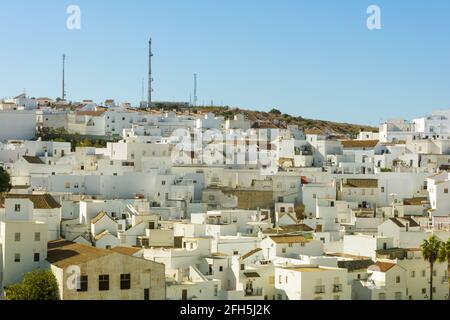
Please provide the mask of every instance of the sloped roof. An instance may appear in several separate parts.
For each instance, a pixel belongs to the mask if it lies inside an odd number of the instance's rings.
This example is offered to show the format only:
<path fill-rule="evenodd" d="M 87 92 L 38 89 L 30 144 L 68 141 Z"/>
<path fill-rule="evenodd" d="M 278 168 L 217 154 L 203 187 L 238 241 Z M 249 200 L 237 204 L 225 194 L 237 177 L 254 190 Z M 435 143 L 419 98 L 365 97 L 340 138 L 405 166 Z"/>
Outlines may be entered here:
<path fill-rule="evenodd" d="M 264 235 L 265 234 L 272 234 L 274 233 L 285 234 L 297 232 L 310 232 L 315 230 L 305 224 L 295 224 L 293 225 L 289 225 L 281 226 L 276 228 L 272 228 L 263 230 Z"/>
<path fill-rule="evenodd" d="M 270 237 L 275 243 L 280 244 L 299 243 L 305 243 L 309 241 L 304 237 L 302 236 L 292 235 L 294 236 L 284 235 L 282 236 L 270 236 Z"/>
<path fill-rule="evenodd" d="M 244 276 L 248 278 L 260 278 L 260 275 L 256 272 L 244 272 Z"/>
<path fill-rule="evenodd" d="M 397 226 L 402 227 L 400 228 L 406 227 L 406 223 L 409 223 L 409 226 L 412 227 L 420 227 L 420 226 L 415 220 L 410 217 L 404 217 L 402 218 L 392 218 L 388 219 L 390 220 L 396 224 Z"/>
<path fill-rule="evenodd" d="M 428 202 L 428 198 L 426 197 L 414 197 L 416 198 L 404 199 L 403 201 L 404 205 L 422 205 L 423 202 Z"/>
<path fill-rule="evenodd" d="M 353 271 L 366 269 L 374 264 L 374 261 L 370 259 L 357 259 L 355 260 L 340 260 L 337 262 L 339 268 L 344 268 L 351 272 Z"/>
<path fill-rule="evenodd" d="M 91 224 L 95 224 L 100 221 L 100 220 L 106 216 L 107 217 L 111 220 L 115 222 L 111 217 L 108 216 L 106 212 L 102 211 L 103 212 L 100 212 L 97 216 L 92 219 L 91 220 Z"/>
<path fill-rule="evenodd" d="M 257 253 L 263 250 L 261 248 L 257 248 L 253 250 L 252 250 L 245 254 L 241 257 L 241 260 L 244 260 Z"/>
<path fill-rule="evenodd" d="M 107 230 L 104 231 L 96 236 L 95 235 L 95 240 L 98 241 L 102 239 L 104 237 L 108 235 L 113 235 Z"/>
<path fill-rule="evenodd" d="M 342 140 L 341 143 L 342 144 L 344 148 L 374 148 L 379 142 L 379 140 Z"/>
<path fill-rule="evenodd" d="M 132 256 L 143 249 L 139 248 L 133 247 L 115 247 L 110 249 L 111 250 L 115 252 L 130 256 Z"/>
<path fill-rule="evenodd" d="M 5 198 L 10 199 L 29 199 L 33 204 L 35 209 L 52 209 L 61 208 L 61 206 L 54 198 L 54 197 L 49 194 L 44 194 L 40 195 L 34 194 L 7 194 Z"/>
<path fill-rule="evenodd" d="M 97 117 L 102 116 L 105 112 L 105 110 L 100 110 L 98 111 L 77 111 L 76 114 L 80 116 L 90 116 Z"/>
<path fill-rule="evenodd" d="M 383 262 L 379 261 L 377 262 L 368 268 L 371 270 L 383 272 L 386 272 L 396 266 L 396 264 L 395 263 Z"/>
<path fill-rule="evenodd" d="M 378 186 L 378 180 L 376 179 L 347 179 L 346 183 L 344 183 L 345 188 L 346 187 L 355 188 L 377 188 Z"/>
<path fill-rule="evenodd" d="M 64 240 L 56 240 L 48 243 L 48 248 L 47 261 L 53 265 L 60 268 L 64 268 L 73 265 L 79 265 L 102 257 L 110 255 L 114 253 L 114 251 L 97 248 L 82 244 L 72 242 Z"/>
<path fill-rule="evenodd" d="M 33 164 L 45 164 L 39 157 L 33 156 L 23 156 L 23 159 L 27 161 L 28 163 Z"/>

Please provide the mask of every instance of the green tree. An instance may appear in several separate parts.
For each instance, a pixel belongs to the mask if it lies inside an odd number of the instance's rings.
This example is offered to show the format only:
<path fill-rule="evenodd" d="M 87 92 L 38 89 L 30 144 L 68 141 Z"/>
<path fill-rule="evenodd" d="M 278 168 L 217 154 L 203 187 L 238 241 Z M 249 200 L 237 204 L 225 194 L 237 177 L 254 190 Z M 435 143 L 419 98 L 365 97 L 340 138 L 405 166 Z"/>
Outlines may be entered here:
<path fill-rule="evenodd" d="M 430 300 L 433 300 L 433 278 L 434 266 L 437 261 L 438 263 L 439 254 L 442 243 L 442 242 L 438 240 L 436 236 L 432 235 L 428 240 L 424 240 L 422 244 L 421 245 L 421 249 L 424 260 L 428 262 L 430 266 Z"/>
<path fill-rule="evenodd" d="M 280 111 L 277 109 L 273 108 L 273 109 L 269 111 L 269 113 L 279 115 L 281 115 L 281 111 Z"/>
<path fill-rule="evenodd" d="M 59 300 L 59 293 L 57 281 L 53 274 L 50 270 L 37 270 L 32 272 L 26 273 L 21 283 L 16 284 L 5 288 L 6 298 L 8 300 Z"/>
<path fill-rule="evenodd" d="M 0 193 L 2 193 L 10 191 L 11 187 L 11 181 L 9 173 L 2 167 L 0 167 Z"/>
<path fill-rule="evenodd" d="M 442 263 L 450 263 L 450 239 L 448 239 L 447 242 L 442 242 L 439 250 L 438 257 L 438 261 Z M 449 301 L 450 299 L 450 290 L 449 292 Z"/>

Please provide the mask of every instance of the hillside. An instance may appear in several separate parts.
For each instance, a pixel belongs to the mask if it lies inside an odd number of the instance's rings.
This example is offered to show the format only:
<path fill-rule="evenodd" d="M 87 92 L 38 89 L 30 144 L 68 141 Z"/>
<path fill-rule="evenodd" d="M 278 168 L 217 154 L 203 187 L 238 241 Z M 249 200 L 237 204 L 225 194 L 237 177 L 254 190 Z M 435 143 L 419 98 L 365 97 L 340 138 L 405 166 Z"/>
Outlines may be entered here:
<path fill-rule="evenodd" d="M 190 110 L 194 113 L 202 113 L 212 112 L 218 116 L 223 116 L 227 119 L 233 118 L 234 115 L 239 114 L 244 114 L 249 119 L 258 123 L 260 127 L 268 127 L 272 126 L 280 128 L 284 128 L 288 125 L 297 125 L 306 132 L 314 133 L 316 132 L 331 135 L 341 135 L 355 137 L 360 131 L 370 131 L 377 132 L 379 129 L 370 126 L 346 123 L 335 122 L 311 119 L 307 119 L 300 116 L 297 117 L 282 113 L 278 110 L 274 109 L 269 112 L 265 112 L 225 107 L 195 107 Z"/>

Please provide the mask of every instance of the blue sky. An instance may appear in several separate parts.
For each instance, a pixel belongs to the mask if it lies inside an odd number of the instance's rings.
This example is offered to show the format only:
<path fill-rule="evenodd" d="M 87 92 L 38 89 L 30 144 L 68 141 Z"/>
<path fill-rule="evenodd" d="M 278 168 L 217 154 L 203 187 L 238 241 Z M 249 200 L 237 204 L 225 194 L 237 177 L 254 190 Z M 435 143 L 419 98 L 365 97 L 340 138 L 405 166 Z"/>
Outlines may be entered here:
<path fill-rule="evenodd" d="M 199 81 L 198 95 L 199 102 L 219 104 L 262 110 L 276 107 L 284 112 L 311 118 L 377 125 L 380 121 L 395 117 L 409 118 L 426 114 L 435 109 L 450 108 L 450 1 L 362 0 L 278 0 L 207 0 L 112 1 L 94 0 L 46 0 L 40 1 L 17 0 L 0 2 L 0 97 L 16 95 L 25 88 L 31 96 L 60 96 L 61 53 L 67 53 L 67 93 L 70 100 L 92 99 L 102 101 L 107 98 L 136 103 L 141 99 L 141 83 L 147 71 L 147 42 L 150 35 L 153 39 L 155 100 L 188 101 L 193 89 L 193 73 L 198 73 Z M 372 4 L 380 5 L 382 12 L 382 30 L 369 31 L 366 27 L 367 7 Z M 81 30 L 70 31 L 66 28 L 67 8 L 71 3 L 81 7 Z"/>

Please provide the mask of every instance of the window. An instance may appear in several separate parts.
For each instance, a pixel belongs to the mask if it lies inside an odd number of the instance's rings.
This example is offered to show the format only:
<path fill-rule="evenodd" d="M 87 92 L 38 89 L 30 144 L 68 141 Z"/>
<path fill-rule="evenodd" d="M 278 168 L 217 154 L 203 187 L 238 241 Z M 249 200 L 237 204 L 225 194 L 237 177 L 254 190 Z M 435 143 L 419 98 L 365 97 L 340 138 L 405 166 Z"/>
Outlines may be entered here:
<path fill-rule="evenodd" d="M 396 292 L 395 295 L 395 300 L 402 300 L 402 292 Z"/>
<path fill-rule="evenodd" d="M 282 284 L 282 277 L 280 274 L 279 279 L 279 284 Z"/>
<path fill-rule="evenodd" d="M 289 243 L 288 246 L 290 248 L 294 247 L 293 246 L 293 243 Z"/>
<path fill-rule="evenodd" d="M 65 184 L 65 188 L 68 189 L 70 188 L 70 182 L 66 182 Z"/>
<path fill-rule="evenodd" d="M 286 248 L 282 248 L 282 253 L 285 254 L 286 252 Z"/>
<path fill-rule="evenodd" d="M 433 287 L 432 289 L 433 293 L 436 293 L 436 287 Z"/>
<path fill-rule="evenodd" d="M 131 274 L 121 274 L 120 277 L 120 286 L 121 290 L 129 290 L 131 287 Z"/>
<path fill-rule="evenodd" d="M 242 271 L 245 270 L 245 264 L 241 264 L 240 267 L 241 272 Z"/>
<path fill-rule="evenodd" d="M 380 300 L 386 300 L 386 294 L 384 293 L 379 293 L 378 297 L 379 299 Z"/>
<path fill-rule="evenodd" d="M 88 277 L 87 275 L 83 275 L 78 277 L 78 283 L 77 292 L 84 292 L 88 291 Z"/>
<path fill-rule="evenodd" d="M 219 268 L 219 272 L 223 272 L 223 266 L 220 266 Z"/>
<path fill-rule="evenodd" d="M 21 257 L 19 253 L 16 253 L 14 256 L 14 262 L 19 263 L 21 261 Z"/>
<path fill-rule="evenodd" d="M 21 238 L 21 234 L 18 232 L 16 232 L 14 237 L 15 241 L 16 242 L 20 242 Z"/>
<path fill-rule="evenodd" d="M 166 185 L 166 181 L 163 180 L 162 183 L 162 185 Z"/>
<path fill-rule="evenodd" d="M 37 242 L 39 242 L 41 240 L 40 233 L 41 232 L 35 232 L 34 236 L 34 240 Z"/>
<path fill-rule="evenodd" d="M 218 285 L 215 285 L 214 288 L 214 296 L 218 296 Z"/>
<path fill-rule="evenodd" d="M 401 279 L 400 276 L 396 276 L 396 283 L 400 283 Z"/>
<path fill-rule="evenodd" d="M 426 294 L 427 291 L 426 288 L 422 288 L 422 294 Z"/>
<path fill-rule="evenodd" d="M 109 289 L 109 275 L 99 275 L 99 291 L 108 291 Z"/>
<path fill-rule="evenodd" d="M 447 188 L 444 189 L 444 194 L 448 194 L 449 193 L 449 189 Z"/>
<path fill-rule="evenodd" d="M 415 271 L 411 271 L 411 278 L 415 278 Z"/>
<path fill-rule="evenodd" d="M 437 276 L 437 271 L 435 270 L 433 270 L 433 276 Z"/>
<path fill-rule="evenodd" d="M 426 277 L 426 270 L 422 270 L 422 277 Z"/>
<path fill-rule="evenodd" d="M 233 251 L 233 255 L 239 255 L 239 251 Z"/>
<path fill-rule="evenodd" d="M 38 253 L 34 253 L 34 262 L 39 262 L 40 260 L 40 254 Z"/>
<path fill-rule="evenodd" d="M 19 204 L 15 204 L 15 212 L 20 212 L 21 209 L 21 205 Z"/>
<path fill-rule="evenodd" d="M 384 193 L 385 192 L 385 188 L 383 187 L 381 187 L 381 192 Z"/>
<path fill-rule="evenodd" d="M 149 299 L 150 301 L 150 289 L 146 288 L 148 289 L 144 289 L 144 300 L 148 301 Z"/>

